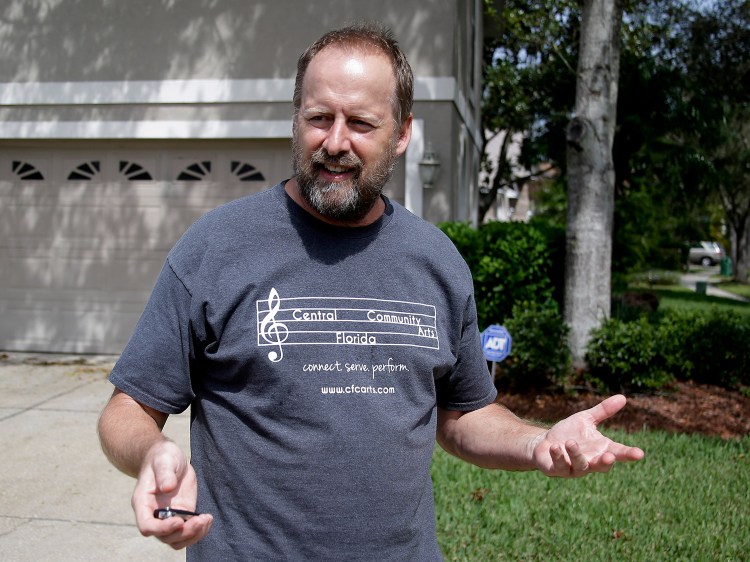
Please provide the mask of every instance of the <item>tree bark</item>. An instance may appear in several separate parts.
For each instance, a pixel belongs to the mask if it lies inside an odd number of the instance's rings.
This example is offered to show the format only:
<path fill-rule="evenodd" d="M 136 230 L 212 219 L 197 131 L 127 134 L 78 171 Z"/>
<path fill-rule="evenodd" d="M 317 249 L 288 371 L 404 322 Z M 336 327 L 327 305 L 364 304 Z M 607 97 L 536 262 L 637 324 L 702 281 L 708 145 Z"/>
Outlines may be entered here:
<path fill-rule="evenodd" d="M 734 279 L 742 283 L 748 283 L 748 278 L 750 270 L 750 220 L 745 220 L 737 235 L 734 250 L 735 257 L 734 262 Z"/>
<path fill-rule="evenodd" d="M 585 0 L 582 15 L 575 108 L 574 115 L 567 128 L 568 207 L 564 313 L 566 322 L 570 328 L 569 340 L 574 366 L 580 368 L 585 366 L 585 353 L 592 329 L 598 327 L 603 319 L 609 316 L 611 305 L 611 265 L 614 198 L 614 168 L 612 156 L 612 147 L 615 128 L 619 70 L 619 53 L 622 4 L 620 0 Z"/>

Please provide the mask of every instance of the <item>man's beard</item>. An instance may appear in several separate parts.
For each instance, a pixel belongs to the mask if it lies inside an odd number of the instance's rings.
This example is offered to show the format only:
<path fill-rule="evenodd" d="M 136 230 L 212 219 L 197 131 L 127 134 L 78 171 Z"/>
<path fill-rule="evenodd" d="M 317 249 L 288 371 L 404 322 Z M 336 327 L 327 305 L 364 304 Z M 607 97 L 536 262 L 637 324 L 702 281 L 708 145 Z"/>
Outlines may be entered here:
<path fill-rule="evenodd" d="M 355 223 L 365 217 L 378 201 L 385 185 L 390 178 L 397 160 L 396 149 L 397 139 L 392 139 L 381 157 L 373 163 L 371 169 L 365 169 L 362 160 L 351 152 L 343 155 L 331 156 L 322 146 L 312 154 L 309 160 L 305 160 L 300 144 L 295 134 L 293 141 L 293 168 L 300 192 L 305 201 L 320 214 L 328 218 L 347 223 Z M 319 172 L 325 165 L 345 167 L 353 171 L 353 179 L 342 182 L 326 182 L 319 177 Z"/>

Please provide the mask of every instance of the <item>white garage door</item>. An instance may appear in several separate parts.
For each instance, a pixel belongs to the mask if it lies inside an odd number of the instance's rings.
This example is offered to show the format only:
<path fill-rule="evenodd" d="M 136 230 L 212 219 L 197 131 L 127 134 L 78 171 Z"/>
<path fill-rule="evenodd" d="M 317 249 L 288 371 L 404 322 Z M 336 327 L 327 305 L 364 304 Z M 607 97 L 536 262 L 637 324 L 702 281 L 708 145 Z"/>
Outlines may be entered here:
<path fill-rule="evenodd" d="M 59 147 L 0 147 L 0 350 L 118 354 L 123 349 L 144 306 L 168 250 L 194 220 L 219 204 L 263 189 L 289 175 L 289 141 L 263 141 L 256 144 L 153 146 L 140 144 L 67 148 Z"/>

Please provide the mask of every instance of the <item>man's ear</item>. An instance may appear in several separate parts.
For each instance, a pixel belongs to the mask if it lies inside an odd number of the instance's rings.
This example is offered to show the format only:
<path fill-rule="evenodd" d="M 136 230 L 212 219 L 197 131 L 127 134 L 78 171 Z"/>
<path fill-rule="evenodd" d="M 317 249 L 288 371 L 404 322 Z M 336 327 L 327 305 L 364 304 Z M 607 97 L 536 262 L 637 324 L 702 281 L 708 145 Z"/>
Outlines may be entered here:
<path fill-rule="evenodd" d="M 411 138 L 412 130 L 412 125 L 413 117 L 411 112 L 408 117 L 401 126 L 399 132 L 397 144 L 396 153 L 400 156 L 404 154 L 409 144 Z"/>

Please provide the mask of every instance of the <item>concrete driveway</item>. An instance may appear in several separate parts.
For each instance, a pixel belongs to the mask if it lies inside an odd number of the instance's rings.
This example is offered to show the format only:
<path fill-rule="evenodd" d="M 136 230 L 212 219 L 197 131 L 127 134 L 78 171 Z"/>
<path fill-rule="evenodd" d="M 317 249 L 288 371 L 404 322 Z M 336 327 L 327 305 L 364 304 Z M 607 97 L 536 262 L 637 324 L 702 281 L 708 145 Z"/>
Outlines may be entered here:
<path fill-rule="evenodd" d="M 115 360 L 111 357 L 88 358 L 0 354 L 0 560 L 5 562 L 58 561 L 184 561 L 184 552 L 175 552 L 155 539 L 141 537 L 134 523 L 129 502 L 135 481 L 112 468 L 101 451 L 95 429 L 98 415 L 113 390 L 106 378 Z M 187 413 L 169 418 L 165 432 L 183 446 L 187 448 L 189 419 Z"/>

